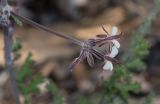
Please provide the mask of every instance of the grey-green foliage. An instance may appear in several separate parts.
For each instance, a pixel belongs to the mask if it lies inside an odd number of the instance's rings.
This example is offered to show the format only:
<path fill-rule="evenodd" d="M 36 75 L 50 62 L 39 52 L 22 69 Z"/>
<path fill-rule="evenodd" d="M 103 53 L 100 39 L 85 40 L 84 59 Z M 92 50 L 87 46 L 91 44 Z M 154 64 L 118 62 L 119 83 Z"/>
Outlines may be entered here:
<path fill-rule="evenodd" d="M 121 104 L 120 101 L 123 104 L 128 104 L 129 102 L 128 103 L 129 92 L 134 92 L 135 94 L 138 90 L 139 92 L 140 85 L 131 81 L 131 76 L 130 78 L 131 72 L 132 71 L 140 72 L 144 70 L 146 66 L 142 60 L 149 52 L 149 47 L 150 47 L 149 43 L 145 38 L 145 36 L 150 30 L 152 23 L 156 16 L 159 10 L 158 8 L 160 8 L 160 0 L 155 0 L 155 4 L 153 5 L 152 9 L 149 13 L 147 17 L 145 17 L 144 22 L 138 29 L 138 30 L 133 33 L 133 35 L 131 43 L 127 52 L 125 52 L 123 58 L 122 57 L 123 62 L 123 66 L 117 65 L 114 73 L 110 80 L 106 81 L 104 81 L 104 85 L 106 93 L 103 95 L 108 97 L 104 100 L 107 100 L 107 104 Z M 147 97 L 146 99 L 150 100 L 146 102 L 144 103 L 150 104 L 151 102 L 151 97 Z M 115 100 L 118 98 L 118 101 Z"/>
<path fill-rule="evenodd" d="M 18 71 L 17 80 L 19 87 L 19 88 L 22 94 L 26 95 L 27 94 L 34 93 L 38 93 L 39 91 L 39 89 L 37 87 L 38 84 L 43 82 L 43 77 L 40 75 L 34 75 L 33 72 L 32 66 L 34 63 L 33 58 L 32 60 L 32 55 L 30 54 L 29 53 L 26 59 L 19 72 Z M 25 86 L 30 86 L 28 87 Z"/>
<path fill-rule="evenodd" d="M 92 104 L 86 97 L 82 96 L 80 96 L 78 100 L 78 104 Z"/>
<path fill-rule="evenodd" d="M 143 104 L 151 104 L 153 99 L 155 95 L 152 91 L 144 100 Z"/>
<path fill-rule="evenodd" d="M 60 92 L 55 84 L 56 83 L 51 82 L 53 83 L 49 84 L 48 88 L 48 92 L 49 91 L 52 93 L 53 97 L 53 102 L 52 100 L 53 104 L 63 104 L 64 100 L 62 99 L 64 98 L 62 93 Z"/>
<path fill-rule="evenodd" d="M 12 49 L 12 51 L 14 55 L 14 61 L 18 60 L 19 59 L 21 55 L 20 56 L 19 50 L 22 48 L 21 43 L 19 39 L 15 39 Z"/>
<path fill-rule="evenodd" d="M 18 18 L 13 15 L 12 14 L 12 18 L 17 25 L 19 26 L 23 26 L 23 24 Z"/>
<path fill-rule="evenodd" d="M 115 69 L 115 71 L 113 75 L 110 80 L 107 80 L 103 82 L 104 84 L 105 96 L 107 96 L 107 100 L 106 98 L 108 104 L 118 104 L 120 103 L 116 103 L 115 100 L 115 99 L 119 99 L 118 100 L 125 104 L 129 104 L 128 103 L 129 92 L 132 92 L 137 93 L 139 91 L 140 87 L 140 85 L 136 83 L 133 83 L 130 78 L 128 70 L 123 67 L 119 68 L 119 67 L 118 65 Z"/>
<path fill-rule="evenodd" d="M 43 77 L 40 75 L 36 75 L 38 74 L 34 75 L 33 72 L 32 67 L 34 63 L 33 58 L 32 60 L 32 55 L 29 53 L 25 60 L 25 61 L 21 68 L 17 73 L 16 79 L 18 84 L 18 87 L 20 91 L 20 93 L 24 95 L 25 99 L 25 104 L 30 104 L 30 99 L 29 95 L 35 93 L 39 93 L 39 89 L 38 89 L 37 85 L 43 82 Z"/>
<path fill-rule="evenodd" d="M 149 51 L 148 50 L 150 46 L 149 42 L 145 39 L 145 37 L 149 32 L 151 28 L 153 20 L 154 20 L 156 16 L 159 11 L 160 7 L 160 0 L 154 0 L 154 5 L 153 5 L 151 10 L 148 15 L 149 16 L 144 17 L 144 21 L 142 25 L 133 33 L 132 41 L 129 47 L 129 49 L 124 55 L 123 60 L 125 63 L 127 69 L 132 69 L 132 71 L 141 71 L 145 69 L 146 67 L 142 60 L 147 54 L 148 56 Z"/>
<path fill-rule="evenodd" d="M 43 82 L 44 78 L 41 74 L 37 73 L 35 73 L 34 69 L 33 71 L 33 66 L 35 62 L 34 61 L 32 58 L 32 54 L 30 53 L 29 53 L 20 69 L 17 73 L 16 78 L 18 84 L 18 88 L 19 88 L 21 95 L 22 93 L 25 99 L 25 104 L 30 104 L 30 94 L 39 94 L 39 90 L 37 86 L 41 83 Z M 60 93 L 59 92 L 56 86 L 53 82 L 51 82 L 48 87 L 48 91 L 50 91 L 54 97 L 53 98 L 53 103 L 56 104 L 62 104 L 63 100 L 62 94 Z M 14 55 L 14 59 L 15 61 L 19 59 L 21 55 L 20 53 L 21 47 L 22 49 L 21 43 L 17 38 L 14 42 L 13 46 L 12 51 Z"/>

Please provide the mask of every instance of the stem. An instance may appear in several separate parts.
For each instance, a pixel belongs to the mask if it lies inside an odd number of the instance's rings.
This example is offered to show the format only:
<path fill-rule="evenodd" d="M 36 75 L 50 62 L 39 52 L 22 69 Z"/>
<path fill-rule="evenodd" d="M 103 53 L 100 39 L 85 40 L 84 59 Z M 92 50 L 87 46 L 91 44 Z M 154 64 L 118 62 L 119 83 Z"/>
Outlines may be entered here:
<path fill-rule="evenodd" d="M 6 68 L 9 74 L 10 79 L 11 83 L 12 91 L 13 95 L 15 98 L 16 104 L 20 104 L 19 97 L 19 92 L 17 86 L 16 80 L 13 69 L 13 60 L 11 55 L 12 47 L 12 35 L 13 35 L 11 31 L 9 30 L 13 27 L 4 27 L 3 31 L 4 29 L 4 45 L 5 59 Z"/>
<path fill-rule="evenodd" d="M 16 9 L 15 11 L 18 15 L 20 10 L 20 9 L 22 5 L 22 0 L 16 0 Z"/>
<path fill-rule="evenodd" d="M 1 0 L 0 3 L 1 6 L 6 6 L 8 4 L 7 0 Z"/>
<path fill-rule="evenodd" d="M 67 40 L 71 41 L 71 42 L 80 46 L 81 46 L 82 42 L 79 40 L 69 36 L 70 35 L 66 35 L 62 33 L 57 32 L 48 28 L 33 21 L 25 17 L 24 17 L 12 12 L 12 16 L 13 15 L 17 17 L 23 21 L 24 22 L 33 26 L 35 26 L 35 27 L 45 31 L 46 32 L 53 34 L 55 34 L 55 35 Z"/>

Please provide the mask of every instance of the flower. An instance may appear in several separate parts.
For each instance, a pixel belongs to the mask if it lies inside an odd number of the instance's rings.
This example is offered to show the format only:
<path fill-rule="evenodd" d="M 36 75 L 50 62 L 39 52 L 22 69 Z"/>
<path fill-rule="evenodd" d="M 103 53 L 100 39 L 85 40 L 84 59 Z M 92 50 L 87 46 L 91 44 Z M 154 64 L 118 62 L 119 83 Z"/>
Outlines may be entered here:
<path fill-rule="evenodd" d="M 81 51 L 79 57 L 75 58 L 73 62 L 70 64 L 69 69 L 71 69 L 71 72 L 73 68 L 77 65 L 83 60 L 86 58 L 89 65 L 89 66 L 93 67 L 94 63 L 94 59 L 93 56 L 99 59 L 101 59 L 101 57 L 104 57 L 99 54 L 97 54 L 98 52 L 97 51 L 93 49 L 94 43 L 94 42 L 90 40 L 86 40 L 88 41 L 83 42 L 81 48 L 82 46 Z"/>
<path fill-rule="evenodd" d="M 116 39 L 112 39 L 114 40 L 111 40 L 112 44 L 111 53 L 108 55 L 106 55 L 112 58 L 116 57 L 117 56 L 119 52 L 120 44 Z M 105 65 L 103 66 L 103 70 L 108 70 L 112 71 L 113 69 L 113 65 L 111 61 L 109 60 L 105 60 Z M 114 36 L 118 34 L 118 29 L 115 25 L 112 29 L 111 37 L 112 36 Z"/>
<path fill-rule="evenodd" d="M 101 60 L 104 60 L 105 62 L 105 64 L 103 68 L 105 70 L 113 70 L 113 64 L 111 63 L 120 63 L 115 59 L 113 58 L 116 57 L 119 51 L 118 51 L 120 47 L 120 43 L 116 40 L 122 36 L 119 34 L 117 34 L 118 30 L 117 26 L 112 28 L 112 33 L 109 37 L 108 33 L 102 25 L 102 28 L 107 34 L 108 35 L 104 34 L 99 34 L 95 36 L 98 38 L 93 39 L 89 39 L 86 41 L 84 41 L 81 45 L 81 51 L 79 57 L 75 58 L 73 62 L 70 65 L 69 69 L 72 69 L 82 61 L 85 59 L 87 59 L 87 61 L 89 65 L 89 66 L 93 67 L 94 65 L 94 58 Z"/>

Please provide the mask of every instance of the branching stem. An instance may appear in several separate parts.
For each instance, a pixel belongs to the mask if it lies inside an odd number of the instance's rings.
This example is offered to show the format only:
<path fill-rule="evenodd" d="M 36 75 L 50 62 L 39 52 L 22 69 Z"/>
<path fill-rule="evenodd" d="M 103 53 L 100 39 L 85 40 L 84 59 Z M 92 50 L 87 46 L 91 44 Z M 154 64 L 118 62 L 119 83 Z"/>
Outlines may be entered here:
<path fill-rule="evenodd" d="M 5 59 L 5 62 L 7 71 L 8 71 L 11 83 L 12 92 L 14 97 L 15 97 L 16 103 L 16 104 L 20 104 L 19 97 L 19 93 L 17 85 L 15 76 L 13 68 L 13 61 L 11 53 L 12 51 L 12 35 L 13 35 L 10 29 L 10 27 L 5 27 L 3 28 L 4 32 L 4 49 L 5 57 L 4 55 Z"/>

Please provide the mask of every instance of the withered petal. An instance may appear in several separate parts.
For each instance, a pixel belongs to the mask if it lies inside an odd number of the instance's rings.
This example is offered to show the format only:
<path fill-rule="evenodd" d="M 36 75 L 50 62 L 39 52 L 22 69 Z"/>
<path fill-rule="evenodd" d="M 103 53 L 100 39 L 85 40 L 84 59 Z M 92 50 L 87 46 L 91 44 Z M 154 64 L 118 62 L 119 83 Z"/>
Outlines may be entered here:
<path fill-rule="evenodd" d="M 99 60 L 102 60 L 102 58 L 95 53 L 92 53 L 93 56 Z"/>
<path fill-rule="evenodd" d="M 108 43 L 108 41 L 105 41 L 103 42 L 98 45 L 98 47 L 102 47 L 104 45 Z"/>
<path fill-rule="evenodd" d="M 70 65 L 69 64 L 69 69 L 72 71 L 76 65 L 78 65 L 81 61 L 81 59 L 77 58 L 76 57 Z"/>
<path fill-rule="evenodd" d="M 112 62 L 113 63 L 120 64 L 120 62 L 114 58 L 108 57 L 110 56 L 105 56 L 105 59 Z"/>
<path fill-rule="evenodd" d="M 115 36 L 110 36 L 105 39 L 105 40 L 109 40 L 118 39 L 122 37 L 122 35 L 113 35 Z"/>
<path fill-rule="evenodd" d="M 89 66 L 93 67 L 94 65 L 94 59 L 92 55 L 93 54 L 87 53 L 86 52 L 87 56 L 86 54 L 87 58 L 87 61 L 89 65 Z"/>
<path fill-rule="evenodd" d="M 77 65 L 86 57 L 85 52 L 83 49 L 80 53 L 79 57 L 74 59 L 72 63 L 69 65 L 69 69 L 72 71 L 73 68 Z"/>

